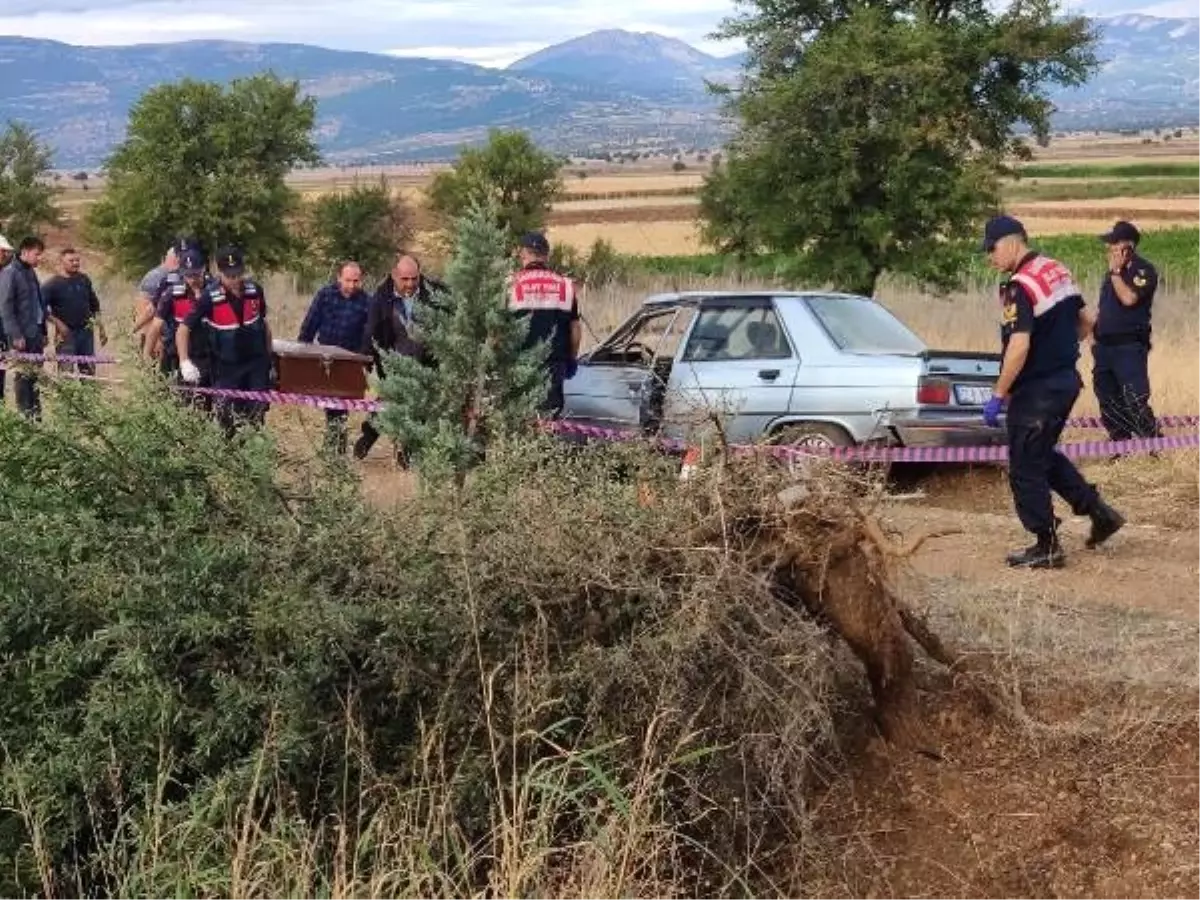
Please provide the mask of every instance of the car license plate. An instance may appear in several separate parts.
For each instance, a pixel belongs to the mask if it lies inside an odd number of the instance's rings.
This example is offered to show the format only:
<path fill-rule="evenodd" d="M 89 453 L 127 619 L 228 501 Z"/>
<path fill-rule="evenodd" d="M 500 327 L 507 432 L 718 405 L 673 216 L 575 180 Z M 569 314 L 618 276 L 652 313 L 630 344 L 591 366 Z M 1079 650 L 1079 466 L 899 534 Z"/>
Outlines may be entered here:
<path fill-rule="evenodd" d="M 981 406 L 986 404 L 992 395 L 992 388 L 984 386 L 955 385 L 955 396 L 958 404 L 963 405 Z"/>

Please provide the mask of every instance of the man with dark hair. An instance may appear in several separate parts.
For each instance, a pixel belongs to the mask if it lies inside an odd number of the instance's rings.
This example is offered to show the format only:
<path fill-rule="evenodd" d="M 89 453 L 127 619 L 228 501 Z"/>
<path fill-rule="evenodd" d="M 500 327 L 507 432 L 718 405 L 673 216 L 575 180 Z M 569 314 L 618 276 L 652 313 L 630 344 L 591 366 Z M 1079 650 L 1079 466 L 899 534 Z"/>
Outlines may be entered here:
<path fill-rule="evenodd" d="M 212 351 L 214 388 L 259 392 L 269 390 L 272 341 L 264 292 L 254 280 L 245 277 L 244 255 L 240 247 L 232 246 L 218 250 L 216 261 L 220 283 L 203 293 L 195 302 L 175 333 L 181 378 L 189 384 L 199 385 L 204 374 L 191 357 L 191 335 L 203 327 Z M 218 417 L 227 435 L 233 437 L 241 418 L 260 426 L 265 418 L 267 404 L 251 400 L 230 400 L 222 398 L 217 402 Z"/>
<path fill-rule="evenodd" d="M 541 409 L 552 418 L 560 417 L 564 404 L 564 381 L 574 378 L 581 339 L 581 328 L 576 289 L 573 280 L 549 268 L 550 245 L 544 235 L 535 232 L 524 235 L 520 240 L 517 253 L 521 268 L 510 281 L 509 308 L 514 314 L 529 318 L 527 347 L 544 341 L 550 346 L 545 366 L 549 374 L 549 390 Z"/>
<path fill-rule="evenodd" d="M 1102 421 L 1112 441 L 1136 437 L 1160 437 L 1161 433 L 1149 401 L 1151 392 L 1148 371 L 1148 357 L 1151 347 L 1151 310 L 1159 279 L 1155 267 L 1136 252 L 1141 233 L 1131 222 L 1119 221 L 1099 239 L 1107 245 L 1108 271 L 1101 288 L 1093 339 L 1093 386 L 1100 408 Z"/>
<path fill-rule="evenodd" d="M 44 250 L 44 242 L 39 238 L 31 235 L 20 242 L 17 258 L 0 272 L 0 322 L 12 349 L 18 352 L 41 354 L 45 351 L 47 329 L 45 304 L 36 270 Z M 41 411 L 36 376 L 21 372 L 16 375 L 14 389 L 19 410 L 29 418 L 40 418 Z"/>
<path fill-rule="evenodd" d="M 207 262 L 198 248 L 188 248 L 181 254 L 179 271 L 182 281 L 167 286 L 158 302 L 155 319 L 148 330 L 144 355 L 147 361 L 153 358 L 151 347 L 161 339 L 162 347 L 160 366 L 163 374 L 181 382 L 179 357 L 176 344 L 177 329 L 209 289 L 215 289 L 215 282 L 211 282 L 207 273 Z M 201 375 L 193 384 L 202 387 L 212 387 L 211 349 L 208 335 L 200 329 L 189 335 L 189 359 Z M 212 409 L 212 397 L 206 394 L 194 393 L 188 401 L 193 407 L 206 411 Z"/>
<path fill-rule="evenodd" d="M 54 325 L 56 353 L 63 355 L 94 356 L 98 334 L 101 346 L 107 345 L 107 335 L 100 319 L 100 303 L 90 278 L 81 271 L 81 256 L 73 247 L 66 247 L 60 253 L 60 274 L 53 276 L 42 287 L 50 322 Z M 93 363 L 83 363 L 74 367 L 83 374 L 95 374 Z"/>
<path fill-rule="evenodd" d="M 360 351 L 369 315 L 370 298 L 362 288 L 362 269 L 355 261 L 346 261 L 339 268 L 336 281 L 322 287 L 315 295 L 300 328 L 298 341 L 304 343 L 317 342 L 324 345 L 335 346 L 356 353 Z M 347 449 L 346 410 L 326 410 L 326 448 L 343 455 Z"/>
<path fill-rule="evenodd" d="M 1024 225 L 1011 216 L 998 216 L 987 222 L 982 249 L 994 269 L 1010 276 L 1002 299 L 1001 338 L 1003 355 L 1000 374 L 984 412 L 984 420 L 994 428 L 1006 403 L 1010 484 L 1018 517 L 1024 527 L 1036 537 L 1035 545 L 1007 556 L 1009 566 L 1041 569 L 1062 567 L 1066 559 L 1059 540 L 1051 490 L 1067 501 L 1075 515 L 1087 515 L 1093 524 L 1086 544 L 1090 549 L 1106 541 L 1124 525 L 1124 518 L 1107 504 L 1056 446 L 1083 384 L 1077 370 L 1080 336 L 1091 329 L 1092 321 L 1073 276 L 1063 264 L 1029 249 Z"/>

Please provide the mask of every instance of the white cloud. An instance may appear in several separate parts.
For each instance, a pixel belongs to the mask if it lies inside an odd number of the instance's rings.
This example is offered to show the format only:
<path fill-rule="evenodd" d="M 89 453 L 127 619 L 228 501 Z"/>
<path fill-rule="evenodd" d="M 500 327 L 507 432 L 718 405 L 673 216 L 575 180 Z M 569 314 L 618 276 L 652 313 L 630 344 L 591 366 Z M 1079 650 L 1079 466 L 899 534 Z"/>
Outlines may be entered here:
<path fill-rule="evenodd" d="M 405 56 L 434 56 L 499 67 L 539 48 L 598 29 L 613 28 L 657 32 L 684 40 L 703 50 L 720 55 L 736 52 L 741 45 L 711 41 L 709 36 L 721 19 L 734 12 L 733 0 L 560 0 L 355 0 L 351 4 L 340 0 L 39 0 L 33 7 L 25 0 L 0 0 L 0 34 L 55 39 L 77 44 L 110 45 L 196 39 L 303 42 L 341 49 L 385 52 Z M 1195 0 L 1160 0 L 1142 6 L 1135 0 L 1065 0 L 1070 11 L 1107 15 L 1136 12 L 1168 16 L 1195 16 Z"/>
<path fill-rule="evenodd" d="M 526 43 L 521 43 L 491 46 L 475 47 L 431 46 L 409 47 L 390 49 L 385 52 L 393 56 L 457 60 L 487 67 L 502 68 L 544 47 L 542 43 Z"/>

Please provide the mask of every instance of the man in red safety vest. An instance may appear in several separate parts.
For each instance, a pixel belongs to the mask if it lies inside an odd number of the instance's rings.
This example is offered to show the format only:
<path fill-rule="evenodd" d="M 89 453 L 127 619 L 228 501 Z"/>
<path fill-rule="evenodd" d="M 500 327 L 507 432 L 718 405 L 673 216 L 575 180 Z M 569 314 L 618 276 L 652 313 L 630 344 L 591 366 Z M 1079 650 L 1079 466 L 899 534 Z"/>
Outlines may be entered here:
<path fill-rule="evenodd" d="M 245 277 L 244 255 L 240 247 L 232 246 L 220 250 L 217 255 L 219 283 L 205 290 L 193 305 L 175 334 L 181 380 L 194 385 L 199 384 L 203 374 L 190 355 L 191 334 L 202 328 L 211 349 L 213 387 L 220 389 L 262 392 L 271 388 L 272 354 L 272 338 L 267 316 L 267 304 L 263 290 L 257 282 Z M 252 400 L 220 398 L 217 405 L 218 417 L 227 435 L 233 436 L 241 419 L 261 426 L 268 405 Z"/>
<path fill-rule="evenodd" d="M 547 397 L 540 410 L 555 419 L 562 414 L 564 403 L 564 381 L 575 376 L 581 337 L 581 328 L 576 287 L 571 279 L 551 269 L 547 261 L 551 250 L 546 237 L 539 233 L 528 233 L 521 238 L 517 250 L 520 267 L 511 280 L 509 294 L 509 309 L 517 315 L 528 317 L 529 327 L 526 348 L 545 341 L 550 347 L 545 363 L 550 380 Z"/>

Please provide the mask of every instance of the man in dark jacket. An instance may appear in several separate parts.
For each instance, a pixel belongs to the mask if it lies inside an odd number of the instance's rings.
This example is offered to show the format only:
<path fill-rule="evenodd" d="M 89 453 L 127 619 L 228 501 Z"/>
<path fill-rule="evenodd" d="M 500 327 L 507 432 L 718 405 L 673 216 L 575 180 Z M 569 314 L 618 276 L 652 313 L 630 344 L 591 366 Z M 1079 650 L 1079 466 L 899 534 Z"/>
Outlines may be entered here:
<path fill-rule="evenodd" d="M 0 233 L 0 272 L 13 260 L 15 250 L 5 236 Z M 0 366 L 0 406 L 3 406 L 6 382 L 6 369 Z M 0 320 L 0 352 L 7 350 L 9 346 L 2 320 Z"/>
<path fill-rule="evenodd" d="M 73 247 L 66 247 L 60 253 L 61 272 L 47 281 L 42 288 L 50 322 L 54 325 L 56 338 L 56 352 L 62 355 L 95 356 L 97 335 L 102 346 L 107 345 L 107 337 L 103 323 L 100 319 L 100 302 L 89 276 L 81 271 L 81 256 Z M 95 375 L 94 363 L 70 364 L 65 367 L 89 375 Z"/>
<path fill-rule="evenodd" d="M 386 377 L 381 350 L 415 358 L 426 366 L 435 366 L 436 362 L 423 342 L 414 317 L 418 308 L 424 305 L 436 305 L 438 295 L 448 290 L 444 284 L 423 274 L 418 261 L 411 255 L 401 254 L 388 277 L 379 285 L 372 299 L 361 351 L 373 357 L 375 370 L 381 379 Z M 357 459 L 364 459 L 380 435 L 369 418 L 363 423 L 361 435 L 354 445 L 354 454 Z M 402 462 L 402 454 L 398 452 L 397 461 Z"/>
<path fill-rule="evenodd" d="M 354 352 L 360 351 L 367 324 L 371 298 L 362 290 L 362 269 L 356 262 L 348 261 L 341 265 L 336 281 L 322 287 L 315 296 L 301 326 L 298 339 L 302 343 L 316 342 Z M 326 446 L 343 455 L 347 448 L 346 420 L 349 413 L 343 410 L 326 410 Z"/>
<path fill-rule="evenodd" d="M 46 310 L 36 269 L 44 251 L 44 244 L 40 238 L 30 236 L 20 242 L 17 258 L 0 272 L 0 320 L 12 351 L 28 353 L 44 354 L 46 342 Z M 19 410 L 29 418 L 40 418 L 40 399 L 38 395 L 36 375 L 16 374 L 14 390 Z"/>

